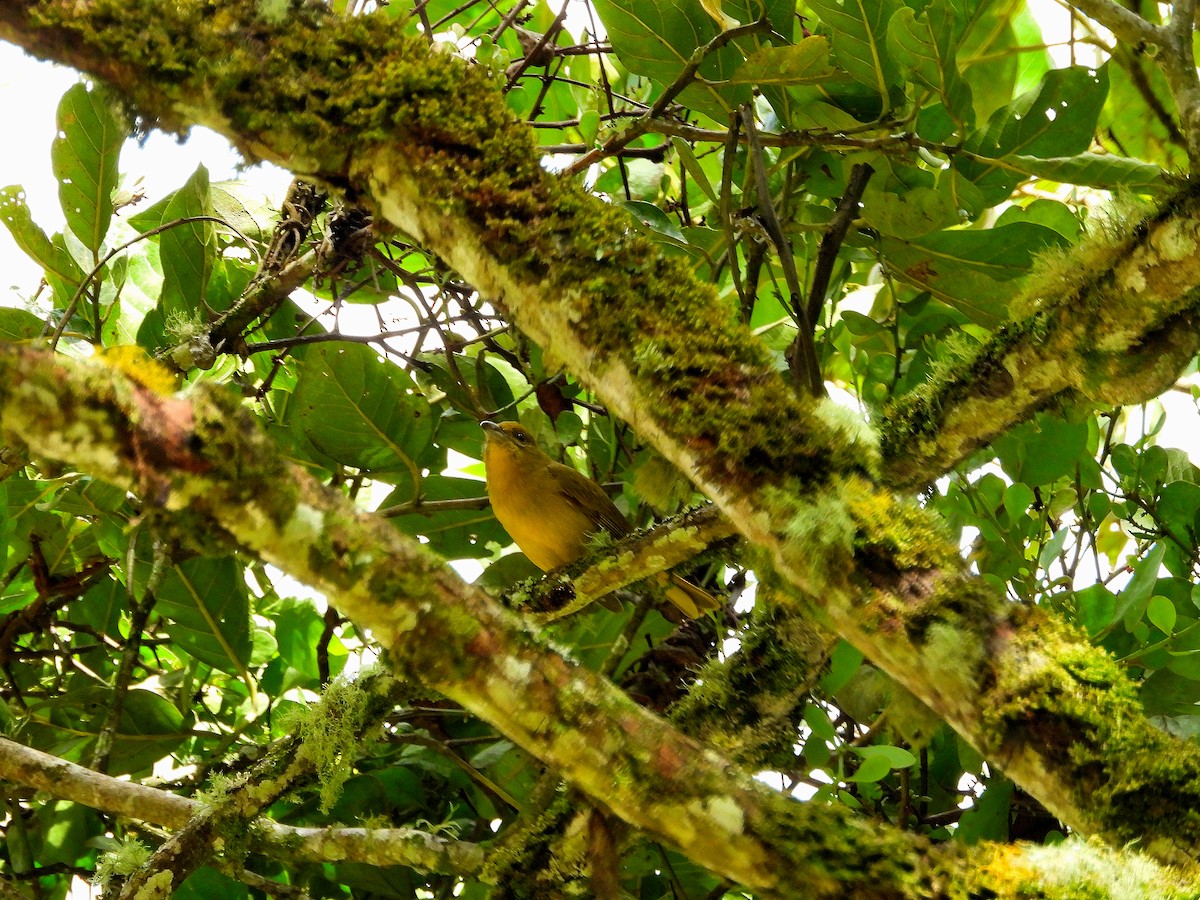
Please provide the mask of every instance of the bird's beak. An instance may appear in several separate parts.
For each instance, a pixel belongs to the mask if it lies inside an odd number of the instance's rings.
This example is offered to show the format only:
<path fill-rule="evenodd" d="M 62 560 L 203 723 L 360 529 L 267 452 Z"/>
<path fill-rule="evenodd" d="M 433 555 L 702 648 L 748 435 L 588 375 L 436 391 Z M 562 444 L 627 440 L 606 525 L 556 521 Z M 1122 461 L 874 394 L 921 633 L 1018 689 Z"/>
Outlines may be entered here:
<path fill-rule="evenodd" d="M 486 431 L 494 431 L 498 432 L 501 430 L 499 424 L 490 420 L 485 420 L 480 423 L 481 428 Z"/>

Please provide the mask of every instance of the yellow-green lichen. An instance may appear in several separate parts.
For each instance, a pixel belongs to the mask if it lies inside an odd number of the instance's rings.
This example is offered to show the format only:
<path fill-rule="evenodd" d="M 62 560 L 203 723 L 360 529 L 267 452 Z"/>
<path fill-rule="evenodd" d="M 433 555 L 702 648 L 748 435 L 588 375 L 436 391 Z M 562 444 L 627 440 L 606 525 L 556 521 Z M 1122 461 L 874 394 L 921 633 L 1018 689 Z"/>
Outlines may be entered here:
<path fill-rule="evenodd" d="M 99 856 L 92 883 L 103 889 L 113 877 L 126 877 L 131 875 L 151 858 L 152 850 L 136 838 L 128 838 L 118 841 L 116 848 Z"/>
<path fill-rule="evenodd" d="M 134 900 L 165 900 L 171 896 L 174 878 L 173 871 L 165 870 L 156 873 L 148 878 L 134 896 Z"/>
<path fill-rule="evenodd" d="M 358 682 L 339 679 L 332 682 L 327 686 L 319 701 L 304 713 L 297 724 L 302 743 L 299 753 L 316 768 L 321 786 L 320 799 L 322 811 L 328 812 L 340 795 L 341 787 L 349 776 L 357 753 L 360 733 L 364 726 L 371 696 L 362 686 L 363 675 Z"/>

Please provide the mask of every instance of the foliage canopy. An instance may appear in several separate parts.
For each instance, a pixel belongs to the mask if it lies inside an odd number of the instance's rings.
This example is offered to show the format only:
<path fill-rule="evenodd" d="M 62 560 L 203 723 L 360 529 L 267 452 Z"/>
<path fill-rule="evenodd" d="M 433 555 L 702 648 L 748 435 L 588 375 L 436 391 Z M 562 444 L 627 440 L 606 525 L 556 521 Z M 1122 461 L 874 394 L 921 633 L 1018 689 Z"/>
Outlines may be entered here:
<path fill-rule="evenodd" d="M 46 276 L 20 307 L 0 309 L 4 362 L 0 667 L 8 827 L 0 875 L 40 896 L 65 896 L 73 877 L 102 871 L 116 896 L 173 872 L 178 897 L 791 896 L 1082 896 L 1195 896 L 1195 884 L 1132 852 L 1057 846 L 1070 828 L 1118 846 L 1143 834 L 1152 859 L 1180 861 L 1150 838 L 1167 836 L 1194 858 L 1196 824 L 1178 812 L 1199 783 L 1189 755 L 1200 728 L 1200 473 L 1186 449 L 1163 442 L 1168 399 L 1194 399 L 1194 200 L 1185 180 L 1200 155 L 1191 19 L 1146 3 L 1135 14 L 1100 0 L 1034 11 L 1022 0 L 725 0 L 595 0 L 556 8 L 525 0 L 364 4 L 196 3 L 125 10 L 101 2 L 77 23 L 54 3 L 0 13 L 0 36 L 95 74 L 62 97 L 51 157 L 67 228 L 51 236 L 32 219 L 20 185 L 0 189 L 0 220 Z M 463 658 L 484 655 L 478 619 L 462 612 L 457 652 L 405 655 L 361 621 L 355 584 L 323 600 L 283 576 L 363 551 L 332 506 L 310 536 L 293 519 L 294 566 L 209 510 L 197 495 L 175 502 L 193 445 L 172 442 L 204 389 L 238 426 L 268 436 L 256 459 L 229 437 L 229 464 L 256 489 L 241 498 L 265 522 L 306 473 L 457 567 L 539 632 L 534 669 L 557 651 L 705 746 L 830 819 L 832 829 L 896 865 L 857 871 L 815 836 L 808 852 L 782 827 L 754 825 L 759 864 L 706 855 L 646 826 L 662 813 L 729 824 L 785 807 L 754 807 L 755 787 L 707 805 L 668 807 L 667 772 L 687 767 L 664 738 L 644 783 L 590 783 L 558 763 L 601 742 L 603 723 L 636 721 L 621 700 L 565 694 L 547 703 L 579 745 L 538 752 L 525 722 L 492 718 L 455 692 L 478 693 Z M 544 582 L 490 514 L 484 496 L 480 420 L 518 418 L 546 450 L 611 487 L 635 526 L 672 519 L 666 535 L 641 535 Z M 167 197 L 142 199 L 119 157 L 131 130 L 220 120 L 245 153 L 279 160 L 298 174 L 287 196 L 266 204 L 245 181 L 213 183 L 202 166 Z M 411 170 L 329 168 L 327 144 L 305 154 L 311 123 L 381 145 L 377 115 L 353 91 L 373 78 L 410 88 Z M 196 33 L 290 50 L 262 80 L 309 72 L 247 119 L 239 53 L 172 72 L 156 40 L 186 59 L 189 16 Z M 610 603 L 572 604 L 615 566 L 635 580 L 674 562 L 728 600 L 720 614 L 680 623 L 642 582 Z M 511 281 L 480 285 L 437 243 L 436 218 L 467 221 Z M 127 436 L 119 427 L 58 441 L 89 403 L 140 410 L 116 485 L 101 458 Z M 485 133 L 501 107 L 516 121 L 537 174 L 496 180 Z M 594 243 L 594 271 L 497 251 L 487 241 L 524 233 L 538 246 Z M 18 744 L 94 770 L 93 794 L 38 779 Z M 56 423 L 19 420 L 11 403 L 69 380 Z M 1018 767 L 1011 722 L 1050 722 L 1038 766 Z M 518 287 L 579 278 L 544 321 Z M 733 515 L 749 471 L 762 483 L 770 527 Z M 1180 791 L 1131 819 L 1126 796 L 1162 778 Z M 1156 738 L 1095 737 L 1139 704 Z M 429 206 L 409 216 L 384 188 L 415 173 Z M 772 864 L 809 853 L 837 859 L 799 885 Z M 655 410 L 611 377 L 613 358 L 667 399 Z M 603 200 L 604 207 L 539 187 L 543 169 Z M 1041 643 L 988 669 L 1010 629 Z M 435 595 L 424 569 L 385 582 L 417 598 Z M 1129 776 L 1061 787 L 1067 765 Z M 23 369 L 22 347 L 52 351 L 64 370 Z M 554 205 L 584 212 L 572 237 L 542 215 Z M 104 41 L 150 27 L 118 67 Z M 421 57 L 475 80 L 422 83 Z M 1112 707 L 1071 708 L 1078 685 L 1094 685 Z M 1014 861 L 984 867 L 970 849 L 989 841 Z M 1070 686 L 1040 681 L 1043 652 L 1072 677 Z M 1184 747 L 1180 775 L 1140 759 L 1139 747 L 1160 760 Z M 578 323 L 594 358 L 575 354 L 561 323 Z M 154 782 L 155 802 L 102 775 Z M 829 599 L 824 592 L 861 601 L 861 625 Z M 649 284 L 605 308 L 583 299 Z M 1094 762 L 1082 748 L 1093 739 L 1121 760 Z M 355 86 L 331 102 L 329 71 Z M 760 401 L 777 382 L 788 402 Z M 817 403 L 831 389 L 849 409 Z"/>

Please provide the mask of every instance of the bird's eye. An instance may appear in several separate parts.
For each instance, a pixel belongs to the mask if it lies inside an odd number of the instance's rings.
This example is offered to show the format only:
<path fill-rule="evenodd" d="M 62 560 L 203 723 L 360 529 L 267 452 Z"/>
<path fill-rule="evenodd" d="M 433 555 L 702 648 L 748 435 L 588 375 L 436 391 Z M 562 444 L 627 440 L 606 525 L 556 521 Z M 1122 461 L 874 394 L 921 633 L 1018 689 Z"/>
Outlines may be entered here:
<path fill-rule="evenodd" d="M 528 438 L 527 434 L 522 431 L 514 431 L 513 434 L 514 439 L 519 443 L 523 444 L 527 442 Z"/>

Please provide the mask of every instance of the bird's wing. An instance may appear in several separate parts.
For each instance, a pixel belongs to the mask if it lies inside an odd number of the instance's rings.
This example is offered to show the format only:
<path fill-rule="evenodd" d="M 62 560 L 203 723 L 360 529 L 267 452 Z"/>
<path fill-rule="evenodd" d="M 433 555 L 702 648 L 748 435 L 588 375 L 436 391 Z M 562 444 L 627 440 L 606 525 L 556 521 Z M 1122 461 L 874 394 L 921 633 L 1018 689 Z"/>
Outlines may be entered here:
<path fill-rule="evenodd" d="M 556 480 L 561 496 L 586 515 L 597 527 L 617 537 L 627 534 L 631 530 L 625 518 L 601 486 L 572 468 L 559 463 L 552 463 L 557 467 L 569 470 Z"/>

